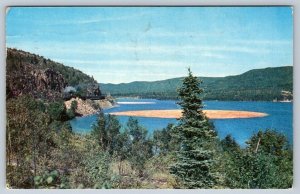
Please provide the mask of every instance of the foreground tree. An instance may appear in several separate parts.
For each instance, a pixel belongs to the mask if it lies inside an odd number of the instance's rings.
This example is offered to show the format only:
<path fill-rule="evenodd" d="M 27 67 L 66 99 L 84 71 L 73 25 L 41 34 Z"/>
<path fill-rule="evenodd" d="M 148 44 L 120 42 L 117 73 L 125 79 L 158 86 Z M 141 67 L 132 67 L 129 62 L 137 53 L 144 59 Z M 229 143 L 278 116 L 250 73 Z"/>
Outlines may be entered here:
<path fill-rule="evenodd" d="M 215 186 L 217 182 L 217 175 L 214 170 L 214 166 L 216 162 L 215 154 L 216 140 L 217 135 L 213 127 L 205 115 L 202 111 L 203 106 L 202 102 L 201 93 L 204 91 L 198 86 L 203 82 L 193 75 L 190 69 L 188 70 L 188 76 L 183 81 L 182 87 L 178 89 L 180 101 L 178 104 L 182 107 L 182 117 L 180 118 L 180 122 L 176 130 L 179 134 L 181 141 L 180 149 L 177 153 L 177 161 L 170 169 L 172 174 L 174 174 L 183 184 L 187 188 L 211 188 Z"/>
<path fill-rule="evenodd" d="M 138 120 L 131 117 L 128 120 L 127 125 L 127 129 L 130 135 L 131 143 L 129 160 L 133 169 L 138 173 L 139 177 L 142 177 L 144 174 L 144 170 L 145 164 L 148 159 L 152 157 L 152 143 L 147 137 L 147 130 L 143 127 L 139 125 Z"/>
<path fill-rule="evenodd" d="M 44 113 L 45 107 L 43 103 L 28 96 L 23 96 L 16 99 L 11 99 L 7 101 L 7 133 L 6 137 L 7 147 L 6 145 L 7 153 L 7 181 L 10 187 L 27 188 L 31 188 L 34 186 L 34 182 L 33 178 L 38 174 L 40 168 L 38 159 L 43 157 L 47 158 L 47 154 L 52 147 L 53 143 L 53 133 L 48 127 L 50 119 L 48 115 Z"/>
<path fill-rule="evenodd" d="M 97 139 L 98 143 L 102 148 L 103 150 L 108 152 L 112 155 L 116 149 L 118 145 L 118 138 L 120 134 L 120 130 L 121 126 L 116 116 L 110 115 L 105 115 L 102 111 L 99 115 L 97 123 L 93 126 L 93 129 L 91 133 L 92 136 Z"/>
<path fill-rule="evenodd" d="M 291 148 L 288 144 L 288 141 L 285 136 L 273 130 L 267 130 L 265 131 L 260 131 L 252 136 L 246 143 L 247 145 L 245 149 L 241 149 L 231 136 L 227 136 L 221 143 L 224 151 L 223 158 L 225 174 L 225 186 L 231 188 L 238 188 L 253 189 L 258 188 L 262 189 L 273 188 L 291 188 L 293 181 L 293 156 Z"/>
<path fill-rule="evenodd" d="M 243 168 L 245 172 L 241 174 L 243 175 L 247 174 L 247 188 L 291 188 L 293 181 L 293 154 L 292 149 L 288 143 L 287 139 L 284 135 L 279 133 L 274 130 L 267 129 L 266 131 L 260 131 L 256 134 L 251 137 L 249 141 L 246 142 L 248 145 L 246 149 L 246 152 L 243 158 Z"/>

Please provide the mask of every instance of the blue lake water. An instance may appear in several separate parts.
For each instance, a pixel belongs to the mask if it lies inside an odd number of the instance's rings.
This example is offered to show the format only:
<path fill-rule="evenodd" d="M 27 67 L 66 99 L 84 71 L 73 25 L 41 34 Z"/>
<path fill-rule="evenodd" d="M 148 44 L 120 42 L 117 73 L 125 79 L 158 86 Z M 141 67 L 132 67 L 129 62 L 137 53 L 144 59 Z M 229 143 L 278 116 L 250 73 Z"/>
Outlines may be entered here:
<path fill-rule="evenodd" d="M 225 101 L 204 101 L 204 109 L 217 110 L 238 110 L 262 112 L 269 115 L 265 117 L 255 118 L 231 119 L 214 119 L 212 120 L 221 139 L 225 137 L 228 133 L 232 135 L 240 145 L 245 145 L 245 141 L 255 133 L 260 130 L 273 129 L 285 134 L 292 145 L 293 137 L 293 103 L 267 102 L 247 102 Z M 119 106 L 109 109 L 103 111 L 106 113 L 135 110 L 152 110 L 175 109 L 181 108 L 176 103 L 176 101 L 168 100 L 142 99 L 119 99 L 118 102 L 150 102 L 153 104 L 120 104 Z M 141 125 L 148 129 L 150 136 L 154 130 L 161 129 L 167 126 L 168 123 L 176 123 L 177 119 L 148 118 L 142 117 L 137 117 Z M 86 133 L 91 131 L 91 126 L 97 121 L 97 115 L 90 115 L 92 116 L 74 118 L 71 122 L 71 126 L 75 132 Z M 118 116 L 120 122 L 124 127 L 128 119 L 128 116 Z"/>

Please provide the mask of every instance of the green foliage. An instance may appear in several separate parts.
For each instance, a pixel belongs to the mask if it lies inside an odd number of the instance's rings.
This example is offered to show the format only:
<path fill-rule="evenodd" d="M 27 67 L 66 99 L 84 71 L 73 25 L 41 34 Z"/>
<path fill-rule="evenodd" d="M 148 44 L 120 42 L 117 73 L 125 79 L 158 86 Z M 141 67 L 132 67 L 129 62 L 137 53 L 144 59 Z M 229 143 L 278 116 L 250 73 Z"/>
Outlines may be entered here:
<path fill-rule="evenodd" d="M 102 189 L 109 188 L 256 188 L 291 188 L 293 181 L 293 153 L 284 135 L 272 130 L 261 131 L 250 138 L 246 148 L 242 149 L 229 134 L 220 143 L 222 152 L 219 150 L 215 132 L 205 116 L 197 107 L 201 107 L 201 104 L 187 102 L 201 102 L 197 96 L 189 93 L 187 97 L 182 98 L 181 105 L 187 109 L 178 126 L 169 125 L 164 129 L 154 132 L 152 140 L 147 137 L 147 130 L 139 125 L 136 119 L 130 118 L 126 126 L 121 133 L 121 127 L 116 117 L 100 114 L 98 122 L 92 134 L 88 135 L 72 134 L 70 123 L 56 120 L 51 121 L 48 110 L 49 106 L 40 101 L 27 96 L 7 100 L 7 134 L 6 138 L 7 170 L 7 185 L 11 188 L 98 188 Z M 187 86 L 182 93 L 195 90 L 189 90 Z M 169 164 L 173 164 L 170 169 Z M 18 112 L 23 114 L 14 114 Z"/>
<path fill-rule="evenodd" d="M 37 168 L 38 158 L 46 155 L 53 142 L 52 139 L 52 133 L 48 127 L 50 120 L 48 115 L 41 111 L 40 107 L 44 107 L 39 102 L 28 96 L 24 96 L 17 99 L 12 99 L 7 101 L 7 131 L 6 135 L 7 149 L 7 159 L 8 163 L 7 176 L 8 182 L 12 185 L 19 187 L 25 188 L 33 186 L 33 177 L 37 172 Z"/>
<path fill-rule="evenodd" d="M 70 109 L 69 108 L 66 112 L 66 116 L 67 115 L 69 119 L 71 119 L 75 118 L 76 114 L 76 111 L 78 103 L 75 99 L 74 101 L 72 101 Z"/>
<path fill-rule="evenodd" d="M 75 99 L 73 102 L 72 100 L 71 106 L 71 110 L 75 111 L 77 109 L 78 103 Z"/>
<path fill-rule="evenodd" d="M 105 116 L 103 112 L 100 112 L 99 115 L 97 124 L 93 126 L 93 129 L 91 133 L 93 137 L 97 139 L 98 143 L 103 149 L 104 150 L 108 152 L 112 155 L 116 149 L 117 145 L 118 146 L 118 140 L 120 137 L 120 129 L 121 127 L 119 122 L 116 117 L 117 116 L 110 115 L 106 115 Z"/>
<path fill-rule="evenodd" d="M 66 108 L 63 102 L 64 101 L 60 101 L 58 102 L 53 102 L 49 104 L 48 111 L 51 118 L 53 120 L 59 121 L 66 120 Z"/>
<path fill-rule="evenodd" d="M 251 70 L 240 75 L 234 76 L 229 76 L 221 78 L 213 77 L 200 77 L 203 81 L 202 88 L 204 88 L 204 100 L 231 100 L 254 101 L 252 100 L 269 101 L 276 99 L 280 100 L 284 97 L 280 94 L 282 90 L 293 91 L 293 67 L 288 66 L 286 67 L 280 67 Z M 146 82 L 133 82 L 125 84 L 100 84 L 103 91 L 108 92 L 115 97 L 122 96 L 138 96 L 142 98 L 171 99 L 178 99 L 176 89 L 182 86 L 182 78 L 174 78 L 160 81 Z"/>
<path fill-rule="evenodd" d="M 88 175 L 88 179 L 87 182 L 92 185 L 93 185 L 94 188 L 99 188 L 106 187 L 107 183 L 110 179 L 109 169 L 110 159 L 109 154 L 102 152 L 97 149 L 92 152 L 91 151 L 86 154 L 85 159 L 83 162 L 84 167 Z"/>
<path fill-rule="evenodd" d="M 122 127 L 115 116 L 100 114 L 91 134 L 74 134 L 68 121 L 75 116 L 77 101 L 72 102 L 71 108 L 67 111 L 63 101 L 47 102 L 23 95 L 15 98 L 8 98 L 6 105 L 7 110 L 6 153 L 6 174 L 8 188 L 94 188 L 98 189 L 121 188 L 261 188 L 291 188 L 293 181 L 293 152 L 285 136 L 273 130 L 261 131 L 250 138 L 245 149 L 241 148 L 229 134 L 219 143 L 214 128 L 202 111 L 202 100 L 203 90 L 198 86 L 205 86 L 189 70 L 189 76 L 185 78 L 178 91 L 183 114 L 178 126 L 170 125 L 159 131 L 154 131 L 152 139 L 147 136 L 147 129 L 139 125 L 137 118 L 129 118 L 126 126 Z M 9 52 L 8 60 L 11 65 L 7 68 L 21 68 L 22 64 L 25 59 L 29 62 L 42 68 L 51 66 L 52 62 L 37 56 L 26 53 L 22 56 Z M 227 83 L 231 84 L 237 98 L 249 99 L 254 96 L 247 96 L 252 89 L 239 92 L 234 90 L 240 86 L 236 76 L 222 78 L 211 78 L 206 85 L 221 84 L 224 89 Z M 262 73 L 255 71 L 251 71 L 242 75 L 248 82 L 256 78 L 258 82 L 242 83 L 250 88 L 256 88 L 255 84 L 260 84 L 267 89 L 270 85 L 262 80 L 265 74 L 270 76 L 279 70 L 267 69 Z M 220 90 L 220 95 L 231 96 L 231 92 Z M 173 87 L 173 82 L 169 81 L 166 92 Z M 273 88 L 290 87 L 283 82 L 281 86 L 277 85 Z M 167 93 L 151 93 L 155 96 L 161 96 Z M 207 88 L 206 98 L 211 91 Z M 216 83 L 221 80 L 226 81 L 225 83 Z M 77 83 L 77 79 L 69 82 Z M 246 91 L 247 97 L 242 93 Z M 66 70 L 66 75 L 71 71 Z M 281 80 L 274 78 L 276 82 Z M 258 90 L 264 91 L 264 87 Z"/>
<path fill-rule="evenodd" d="M 133 118 L 134 117 L 129 117 L 127 124 L 127 128 L 132 138 L 132 142 L 134 143 L 142 140 L 145 140 L 147 136 L 147 130 L 143 127 L 139 125 L 138 120 Z"/>
<path fill-rule="evenodd" d="M 138 120 L 131 117 L 128 120 L 127 125 L 127 129 L 130 135 L 131 142 L 130 155 L 129 160 L 131 163 L 133 169 L 135 169 L 140 177 L 144 175 L 143 174 L 144 166 L 146 162 L 152 155 L 152 142 L 148 139 L 147 138 L 147 130 L 143 127 L 139 125 Z"/>
<path fill-rule="evenodd" d="M 147 176 L 145 177 L 147 181 L 144 181 L 144 183 L 141 188 L 161 189 L 180 188 L 173 175 L 171 175 L 168 168 L 169 164 L 174 162 L 174 155 L 169 153 L 170 154 L 160 155 L 156 155 L 152 157 L 146 162 L 144 171 Z"/>
<path fill-rule="evenodd" d="M 90 136 L 85 136 L 81 141 L 83 140 L 84 145 L 83 145 L 80 159 L 76 165 L 76 170 L 72 174 L 70 180 L 72 183 L 72 187 L 95 188 L 109 188 L 111 175 L 110 164 L 112 159 L 110 155 L 107 151 L 103 150 L 94 137 Z"/>
<path fill-rule="evenodd" d="M 8 72 L 12 72 L 21 68 L 22 64 L 28 63 L 34 65 L 36 68 L 45 70 L 49 68 L 61 73 L 68 84 L 74 86 L 79 84 L 88 83 L 96 83 L 96 81 L 91 77 L 85 74 L 79 70 L 64 65 L 45 58 L 41 56 L 29 53 L 24 51 L 8 48 L 7 51 L 7 70 Z"/>
<path fill-rule="evenodd" d="M 59 178 L 59 174 L 57 170 L 56 170 L 49 172 L 47 171 L 40 175 L 34 177 L 34 184 L 36 188 L 54 188 L 58 186 Z"/>
<path fill-rule="evenodd" d="M 274 130 L 267 129 L 266 131 L 260 131 L 256 134 L 251 137 L 249 141 L 245 142 L 248 144 L 248 149 L 255 152 L 263 152 L 272 154 L 280 157 L 283 156 L 285 150 L 289 147 L 287 139 L 283 134 L 280 134 Z"/>
<path fill-rule="evenodd" d="M 215 142 L 216 136 L 215 131 L 202 111 L 202 100 L 200 95 L 203 91 L 199 86 L 201 82 L 198 78 L 194 77 L 189 68 L 189 75 L 183 81 L 183 85 L 178 91 L 180 99 L 179 105 L 182 107 L 182 112 L 183 114 L 177 127 L 177 130 L 181 139 L 181 147 L 177 155 L 177 160 L 175 164 L 170 167 L 171 173 L 180 179 L 186 188 L 213 188 L 217 183 L 217 176 L 214 170 L 214 165 L 216 165 L 216 160 L 215 156 L 216 146 Z"/>
<path fill-rule="evenodd" d="M 75 113 L 75 111 L 77 107 L 77 101 L 73 101 L 71 105 L 71 108 L 67 110 L 65 105 L 64 102 L 65 101 L 60 100 L 62 101 L 51 102 L 48 104 L 47 111 L 50 116 L 52 122 L 56 122 L 54 121 L 61 122 L 65 122 L 72 119 L 76 116 Z"/>
<path fill-rule="evenodd" d="M 261 131 L 251 137 L 247 144 L 248 144 L 247 148 L 248 152 L 260 159 L 259 164 L 265 170 L 265 174 L 260 177 L 259 174 L 254 177 L 258 181 L 253 183 L 252 187 L 267 188 L 290 188 L 292 185 L 293 166 L 293 162 L 292 151 L 288 143 L 287 139 L 284 135 L 279 133 L 274 130 L 267 130 L 263 132 Z"/>
<path fill-rule="evenodd" d="M 224 156 L 226 178 L 225 181 L 227 187 L 234 188 L 290 188 L 292 185 L 293 166 L 292 161 L 292 152 L 287 145 L 287 141 L 282 134 L 271 130 L 267 130 L 263 132 L 261 131 L 253 135 L 247 143 L 249 145 L 244 149 L 242 150 L 232 143 L 226 139 L 221 142 L 225 151 Z M 225 142 L 230 142 L 226 144 Z"/>
<path fill-rule="evenodd" d="M 131 146 L 131 142 L 130 135 L 127 129 L 125 129 L 125 131 L 117 135 L 115 140 L 114 151 L 115 155 L 118 157 L 119 161 L 124 161 L 122 160 L 128 159 L 128 158 L 130 154 Z"/>
<path fill-rule="evenodd" d="M 172 124 L 168 124 L 168 126 L 167 127 L 162 129 L 163 130 L 155 130 L 153 133 L 153 143 L 154 151 L 156 154 L 160 154 L 165 155 L 173 151 L 175 151 L 179 150 L 178 145 L 178 141 L 176 141 L 176 138 L 171 135 L 173 135 L 175 126 Z"/>
<path fill-rule="evenodd" d="M 224 185 L 225 187 L 234 188 L 242 188 L 241 180 L 241 170 L 238 165 L 242 163 L 240 161 L 241 159 L 243 154 L 242 150 L 235 140 L 231 135 L 227 135 L 222 141 L 221 139 L 221 146 L 223 150 L 222 155 L 222 159 L 220 164 L 221 168 L 220 171 L 225 175 L 224 178 Z"/>
<path fill-rule="evenodd" d="M 242 151 L 240 149 L 240 147 L 233 137 L 230 134 L 228 135 L 222 140 L 221 141 L 221 145 L 223 149 L 225 152 L 234 153 Z"/>
<path fill-rule="evenodd" d="M 7 180 L 12 187 L 22 188 L 45 187 L 58 187 L 58 182 L 63 180 L 49 178 L 45 179 L 45 177 L 51 169 L 64 169 L 64 173 L 68 171 L 67 169 L 74 167 L 74 163 L 76 163 L 76 157 L 78 157 L 70 144 L 70 139 L 72 135 L 71 125 L 67 122 L 55 121 L 51 121 L 50 117 L 47 110 L 48 107 L 39 100 L 36 100 L 28 96 L 22 96 L 15 99 L 9 99 L 7 102 L 7 160 Z M 22 114 L 14 114 L 19 111 Z M 38 178 L 44 176 L 43 179 Z"/>
<path fill-rule="evenodd" d="M 107 146 L 107 131 L 106 118 L 103 112 L 100 112 L 99 115 L 97 122 L 97 124 L 93 126 L 91 134 L 93 138 L 94 137 L 97 140 L 99 145 L 101 145 L 105 150 Z"/>

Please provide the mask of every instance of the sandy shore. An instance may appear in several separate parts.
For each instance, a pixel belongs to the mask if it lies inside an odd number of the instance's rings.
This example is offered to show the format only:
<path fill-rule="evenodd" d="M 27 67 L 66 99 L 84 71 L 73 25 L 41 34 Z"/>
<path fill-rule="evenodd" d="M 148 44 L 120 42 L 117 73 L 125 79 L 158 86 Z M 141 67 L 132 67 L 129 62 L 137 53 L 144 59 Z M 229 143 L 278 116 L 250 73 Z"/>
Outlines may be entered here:
<path fill-rule="evenodd" d="M 263 117 L 268 115 L 266 113 L 256 112 L 245 111 L 225 110 L 203 110 L 207 117 L 211 119 L 223 119 L 242 118 L 246 118 Z M 109 113 L 113 115 L 124 116 L 133 116 L 144 117 L 165 118 L 180 118 L 182 114 L 180 110 L 144 110 L 140 111 L 129 111 L 119 112 Z"/>

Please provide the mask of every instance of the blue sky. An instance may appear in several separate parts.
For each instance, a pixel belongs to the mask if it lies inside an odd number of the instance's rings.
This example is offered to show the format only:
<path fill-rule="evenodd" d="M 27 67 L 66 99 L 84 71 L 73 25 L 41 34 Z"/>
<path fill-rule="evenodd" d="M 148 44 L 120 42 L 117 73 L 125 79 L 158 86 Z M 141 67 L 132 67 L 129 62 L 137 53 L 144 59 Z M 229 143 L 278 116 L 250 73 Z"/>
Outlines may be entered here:
<path fill-rule="evenodd" d="M 187 67 L 190 67 L 196 76 L 213 76 L 217 77 L 231 75 L 236 75 L 252 69 L 270 67 L 293 65 L 293 23 L 292 8 L 288 7 L 142 7 L 38 7 L 33 8 L 27 7 L 15 7 L 8 10 L 6 18 L 6 41 L 7 47 L 15 48 L 38 54 L 69 66 L 79 69 L 102 83 L 118 83 L 136 81 L 151 81 L 183 76 L 187 75 Z"/>

